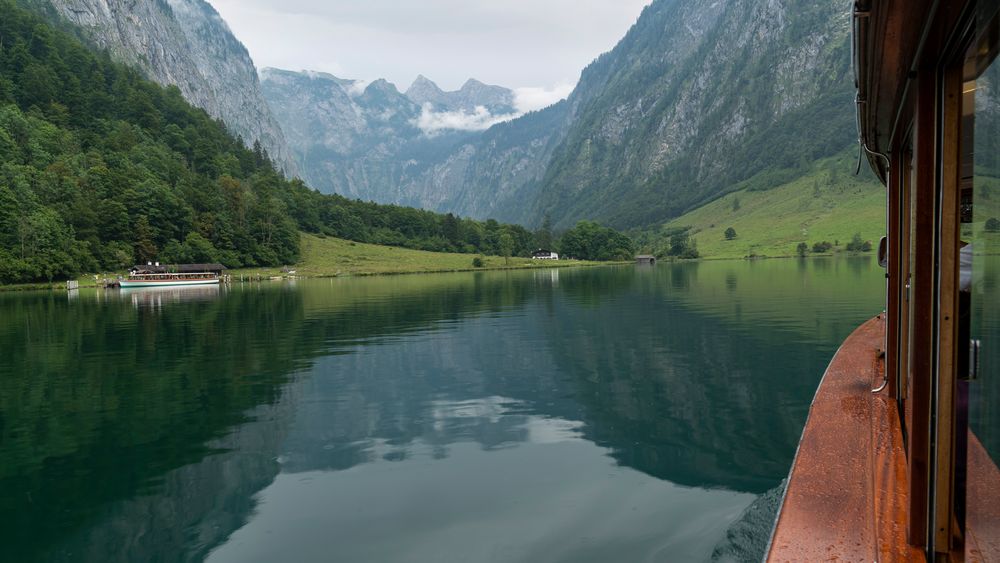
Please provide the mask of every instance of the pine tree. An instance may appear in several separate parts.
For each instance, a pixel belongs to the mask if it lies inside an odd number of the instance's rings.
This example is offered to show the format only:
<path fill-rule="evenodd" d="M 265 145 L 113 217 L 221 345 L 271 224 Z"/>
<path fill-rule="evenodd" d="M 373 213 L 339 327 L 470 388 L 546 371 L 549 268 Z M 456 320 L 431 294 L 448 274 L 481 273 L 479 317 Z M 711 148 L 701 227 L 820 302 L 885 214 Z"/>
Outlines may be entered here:
<path fill-rule="evenodd" d="M 159 251 L 153 241 L 153 231 L 147 216 L 143 215 L 137 219 L 134 231 L 135 237 L 133 246 L 136 258 L 141 263 L 154 261 Z"/>

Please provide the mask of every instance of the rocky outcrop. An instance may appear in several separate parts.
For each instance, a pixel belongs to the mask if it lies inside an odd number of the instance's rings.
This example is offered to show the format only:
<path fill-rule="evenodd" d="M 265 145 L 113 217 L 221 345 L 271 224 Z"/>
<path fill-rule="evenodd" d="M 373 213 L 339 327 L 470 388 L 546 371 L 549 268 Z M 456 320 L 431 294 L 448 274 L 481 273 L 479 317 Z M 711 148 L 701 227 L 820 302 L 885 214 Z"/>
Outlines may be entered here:
<path fill-rule="evenodd" d="M 159 84 L 177 86 L 188 101 L 224 122 L 232 133 L 241 136 L 250 147 L 258 141 L 279 168 L 291 176 L 297 171 L 281 129 L 262 96 L 256 68 L 246 49 L 233 35 L 228 26 L 211 5 L 203 0 L 37 0 L 48 2 L 62 18 L 78 27 L 90 42 L 110 52 L 114 58 L 141 70 Z"/>
<path fill-rule="evenodd" d="M 597 218 L 621 227 L 643 226 L 671 218 L 752 181 L 755 189 L 765 189 L 802 173 L 816 159 L 835 154 L 853 143 L 853 110 L 849 73 L 848 14 L 839 4 L 814 0 L 718 0 L 707 6 L 694 0 L 653 2 L 621 42 L 586 69 L 571 99 L 577 109 L 571 130 L 553 156 L 537 202 L 523 219 L 531 223 L 548 211 L 561 226 L 580 218 Z"/>
<path fill-rule="evenodd" d="M 498 86 L 488 85 L 474 79 L 469 79 L 458 91 L 446 92 L 442 90 L 432 81 L 420 74 L 404 95 L 419 106 L 429 104 L 437 111 L 458 111 L 473 112 L 478 107 L 483 107 L 495 115 L 511 114 L 516 112 L 514 93 L 509 89 Z"/>

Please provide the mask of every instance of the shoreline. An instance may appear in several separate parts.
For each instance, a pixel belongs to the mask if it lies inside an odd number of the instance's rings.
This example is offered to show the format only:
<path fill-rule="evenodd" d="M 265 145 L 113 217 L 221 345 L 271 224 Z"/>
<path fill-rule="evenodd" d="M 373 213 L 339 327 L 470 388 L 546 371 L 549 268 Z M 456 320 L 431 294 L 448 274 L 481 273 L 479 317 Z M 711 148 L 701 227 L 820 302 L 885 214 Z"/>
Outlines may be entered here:
<path fill-rule="evenodd" d="M 414 269 L 399 268 L 382 271 L 362 269 L 358 270 L 340 269 L 333 271 L 320 265 L 301 264 L 290 268 L 304 270 L 302 274 L 291 275 L 282 271 L 282 267 L 252 268 L 243 268 L 226 271 L 235 283 L 242 276 L 248 279 L 242 281 L 275 281 L 295 279 L 325 279 L 355 277 L 370 277 L 473 272 L 511 271 L 541 269 L 561 269 L 565 268 L 634 265 L 635 261 L 616 261 L 602 262 L 561 260 L 557 261 L 534 261 L 524 258 L 514 258 L 518 263 L 503 265 L 494 263 L 503 259 L 499 257 L 489 256 L 485 267 L 476 267 Z M 694 259 L 682 259 L 666 257 L 658 259 L 657 263 L 672 263 L 775 260 L 833 258 L 874 257 L 874 252 L 858 253 L 837 252 L 821 254 L 773 256 L 735 257 L 702 257 Z M 0 285 L 0 293 L 26 291 L 66 291 L 67 280 L 61 281 Z M 91 274 L 78 277 L 75 281 L 79 282 L 79 289 L 94 289 L 99 287 L 97 279 L 117 278 L 120 274 Z"/>
<path fill-rule="evenodd" d="M 559 263 L 555 261 L 546 261 L 545 264 L 528 264 L 474 268 L 439 269 L 423 270 L 402 270 L 378 272 L 372 271 L 306 275 L 290 275 L 278 269 L 258 268 L 232 270 L 227 273 L 233 281 L 258 282 L 311 279 L 362 278 L 430 274 L 537 270 L 631 265 L 633 262 L 620 261 L 606 262 L 566 261 Z M 0 293 L 9 293 L 27 291 L 67 291 L 67 281 L 79 281 L 79 289 L 99 289 L 99 283 L 93 279 L 94 274 L 88 274 L 83 277 L 73 280 L 19 284 L 0 284 Z M 117 277 L 118 273 L 114 276 L 97 274 L 101 278 Z M 240 276 L 245 276 L 247 280 L 239 280 Z"/>

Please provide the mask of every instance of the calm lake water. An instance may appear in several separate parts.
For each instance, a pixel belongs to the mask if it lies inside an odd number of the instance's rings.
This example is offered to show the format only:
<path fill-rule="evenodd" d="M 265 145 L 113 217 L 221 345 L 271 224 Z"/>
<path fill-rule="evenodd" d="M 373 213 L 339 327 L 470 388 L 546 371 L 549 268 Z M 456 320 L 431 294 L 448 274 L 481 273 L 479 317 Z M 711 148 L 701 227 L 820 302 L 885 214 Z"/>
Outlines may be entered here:
<path fill-rule="evenodd" d="M 738 262 L 322 280 L 198 289 L 0 294 L 0 561 L 420 562 L 537 561 L 689 561 L 750 558 L 766 541 L 772 516 L 759 498 L 779 498 L 818 381 L 837 347 L 856 326 L 882 309 L 883 272 L 868 258 Z"/>

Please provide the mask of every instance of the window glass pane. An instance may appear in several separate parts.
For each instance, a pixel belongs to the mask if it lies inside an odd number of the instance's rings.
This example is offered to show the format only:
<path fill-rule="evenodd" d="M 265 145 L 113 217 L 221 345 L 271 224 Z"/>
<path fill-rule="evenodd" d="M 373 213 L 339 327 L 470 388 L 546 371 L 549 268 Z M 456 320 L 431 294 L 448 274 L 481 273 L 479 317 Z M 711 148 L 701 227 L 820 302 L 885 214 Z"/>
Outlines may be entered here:
<path fill-rule="evenodd" d="M 997 21 L 994 17 L 992 23 L 981 28 L 983 40 L 974 47 L 966 66 L 967 81 L 963 90 L 962 238 L 969 244 L 962 249 L 960 282 L 963 302 L 968 303 L 969 331 L 961 335 L 970 341 L 968 361 L 959 361 L 961 368 L 975 377 L 967 384 L 969 435 L 967 451 L 966 508 L 966 549 L 970 559 L 993 560 L 1000 557 L 1000 522 L 995 509 L 1000 502 L 1000 471 L 996 468 L 1000 460 L 1000 64 L 996 62 Z"/>
<path fill-rule="evenodd" d="M 972 244 L 964 250 L 965 260 L 972 259 L 972 273 L 963 273 L 963 285 L 971 290 L 972 313 L 971 338 L 980 342 L 978 378 L 970 387 L 970 427 L 994 460 L 1000 460 L 1000 283 L 1000 179 L 1000 65 L 995 60 L 977 79 L 966 84 L 967 97 L 974 96 L 975 111 L 972 172 L 974 188 L 972 222 L 962 229 Z"/>

